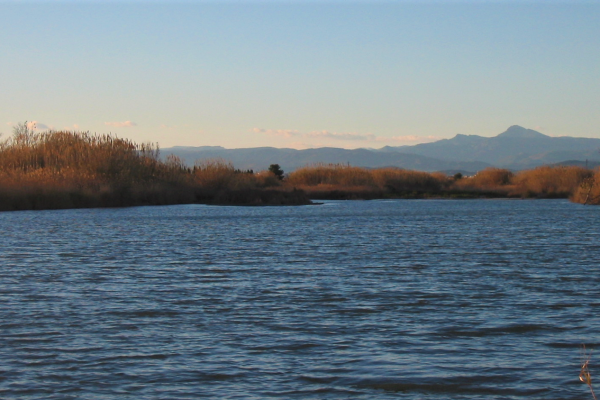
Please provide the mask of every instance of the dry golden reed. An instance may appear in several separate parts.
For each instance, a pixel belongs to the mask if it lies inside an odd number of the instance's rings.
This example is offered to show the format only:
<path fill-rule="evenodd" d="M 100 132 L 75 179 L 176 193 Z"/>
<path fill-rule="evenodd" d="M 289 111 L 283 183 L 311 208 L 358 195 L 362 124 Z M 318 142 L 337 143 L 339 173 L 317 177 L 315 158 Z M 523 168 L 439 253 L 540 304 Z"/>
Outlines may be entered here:
<path fill-rule="evenodd" d="M 309 198 L 321 199 L 428 198 L 432 197 L 463 198 L 490 197 L 532 197 L 536 198 L 569 197 L 574 201 L 586 204 L 600 204 L 600 172 L 578 167 L 554 167 L 546 166 L 514 173 L 506 169 L 494 168 L 485 169 L 470 177 L 455 176 L 394 168 L 369 169 L 339 164 L 313 164 L 289 173 L 283 181 L 271 171 L 239 171 L 229 161 L 218 159 L 199 160 L 191 169 L 177 156 L 169 156 L 162 162 L 158 146 L 150 143 L 141 144 L 109 135 L 93 135 L 86 132 L 57 131 L 37 132 L 28 128 L 26 124 L 20 124 L 15 128 L 13 136 L 0 142 L 0 210 L 116 206 L 191 203 L 257 204 L 294 202 L 307 203 Z"/>
<path fill-rule="evenodd" d="M 127 206 L 136 205 L 171 204 L 202 202 L 215 202 L 216 197 L 226 199 L 228 204 L 236 201 L 245 204 L 269 202 L 268 195 L 274 196 L 276 204 L 297 201 L 307 204 L 308 198 L 297 191 L 285 188 L 280 189 L 293 194 L 257 193 L 266 188 L 278 188 L 282 184 L 272 173 L 266 172 L 255 174 L 250 171 L 235 170 L 231 164 L 221 160 L 208 160 L 200 162 L 193 168 L 188 168 L 182 160 L 172 155 L 164 161 L 160 161 L 158 145 L 148 143 L 139 145 L 129 140 L 107 135 L 94 135 L 84 132 L 58 131 L 37 132 L 28 128 L 26 124 L 19 124 L 14 131 L 14 135 L 0 143 L 0 210 Z M 246 192 L 249 196 L 248 200 L 243 199 Z M 229 196 L 225 192 L 236 193 Z"/>
<path fill-rule="evenodd" d="M 594 400 L 598 400 L 597 399 L 593 390 L 591 375 L 589 369 L 589 365 L 591 358 L 591 354 L 586 352 L 585 344 L 582 347 L 583 359 L 581 368 L 579 376 L 580 381 L 584 383 L 588 386 L 590 390 Z"/>
<path fill-rule="evenodd" d="M 398 168 L 391 168 L 368 169 L 339 164 L 316 164 L 301 168 L 291 173 L 286 180 L 286 185 L 291 185 L 307 191 L 318 198 L 373 198 L 389 196 L 419 196 L 427 194 L 439 194 L 442 189 L 448 186 L 450 180 L 445 174 L 433 174 L 425 172 L 406 170 Z"/>
<path fill-rule="evenodd" d="M 512 181 L 515 192 L 523 196 L 560 197 L 568 197 L 574 193 L 584 181 L 593 175 L 593 171 L 585 168 L 573 166 L 559 166 L 555 167 L 543 166 L 531 170 L 521 171 L 517 173 Z"/>
<path fill-rule="evenodd" d="M 579 203 L 586 204 L 593 204 L 597 205 L 600 204 L 600 170 L 596 170 L 593 174 L 583 180 L 579 186 L 575 191 L 571 197 L 571 200 Z"/>
<path fill-rule="evenodd" d="M 581 198 L 587 198 L 589 204 L 600 201 L 600 185 L 595 185 L 596 181 L 600 182 L 600 174 L 595 180 L 593 171 L 585 168 L 565 166 L 544 166 L 515 173 L 507 169 L 495 168 L 487 168 L 470 177 L 463 177 L 459 174 L 453 177 L 440 173 L 431 173 L 393 168 L 366 169 L 340 164 L 315 164 L 297 170 L 289 174 L 285 184 L 300 188 L 308 192 L 312 198 L 339 199 L 395 197 L 503 197 L 530 198 L 570 198 L 575 201 L 584 202 Z"/>

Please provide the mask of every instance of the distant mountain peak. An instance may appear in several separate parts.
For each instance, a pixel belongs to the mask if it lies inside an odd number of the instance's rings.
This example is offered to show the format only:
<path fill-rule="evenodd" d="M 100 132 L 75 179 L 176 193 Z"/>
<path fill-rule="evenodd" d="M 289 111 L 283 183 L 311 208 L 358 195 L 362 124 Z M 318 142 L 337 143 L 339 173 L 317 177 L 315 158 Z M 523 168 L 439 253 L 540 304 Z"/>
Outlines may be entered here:
<path fill-rule="evenodd" d="M 349 165 L 376 168 L 393 166 L 408 169 L 431 171 L 476 171 L 492 166 L 517 170 L 536 167 L 542 165 L 550 165 L 567 160 L 571 164 L 578 161 L 583 165 L 596 166 L 590 162 L 600 162 L 600 139 L 593 138 L 551 137 L 534 130 L 514 125 L 496 137 L 457 134 L 454 138 L 407 146 L 394 147 L 386 146 L 379 150 L 361 149 L 349 150 L 334 148 L 319 148 L 302 150 L 280 149 L 270 147 L 231 149 L 227 149 L 217 146 L 193 147 L 176 147 L 162 150 L 163 158 L 169 154 L 179 155 L 189 165 L 193 165 L 197 159 L 222 158 L 232 162 L 236 167 L 243 170 L 250 169 L 257 171 L 267 169 L 269 165 L 277 163 L 286 171 L 317 163 Z"/>
<path fill-rule="evenodd" d="M 548 136 L 536 131 L 531 129 L 527 129 L 518 125 L 514 125 L 509 127 L 506 131 L 498 135 L 497 137 L 508 138 L 543 138 Z"/>

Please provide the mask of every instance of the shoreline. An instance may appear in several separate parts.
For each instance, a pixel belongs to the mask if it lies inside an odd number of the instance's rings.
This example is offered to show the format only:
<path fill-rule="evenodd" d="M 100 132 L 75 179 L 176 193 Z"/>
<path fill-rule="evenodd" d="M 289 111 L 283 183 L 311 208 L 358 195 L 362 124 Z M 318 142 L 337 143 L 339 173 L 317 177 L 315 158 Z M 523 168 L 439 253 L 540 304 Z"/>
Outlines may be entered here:
<path fill-rule="evenodd" d="M 425 200 L 442 200 L 446 201 L 465 200 L 504 200 L 508 201 L 531 200 L 567 200 L 567 197 L 525 197 L 503 196 L 466 196 L 462 197 L 448 196 L 440 196 L 414 197 L 400 196 L 398 197 L 390 196 L 384 197 L 356 198 L 309 198 L 309 202 L 242 202 L 238 203 L 230 202 L 225 202 L 221 203 L 212 201 L 205 201 L 154 203 L 151 204 L 142 202 L 138 203 L 113 205 L 84 205 L 69 207 L 54 206 L 52 207 L 15 207 L 11 209 L 0 209 L 1 212 L 35 211 L 58 210 L 93 209 L 102 209 L 163 206 L 184 205 L 203 205 L 215 207 L 282 207 L 315 206 L 324 205 L 324 201 L 367 201 L 390 200 L 410 200 L 414 201 Z"/>

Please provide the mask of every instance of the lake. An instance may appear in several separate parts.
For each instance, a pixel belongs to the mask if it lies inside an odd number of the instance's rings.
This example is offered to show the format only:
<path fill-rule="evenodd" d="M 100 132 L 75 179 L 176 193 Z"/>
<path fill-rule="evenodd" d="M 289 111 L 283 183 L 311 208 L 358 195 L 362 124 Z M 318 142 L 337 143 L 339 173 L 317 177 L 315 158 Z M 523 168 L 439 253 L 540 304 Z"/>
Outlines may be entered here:
<path fill-rule="evenodd" d="M 385 200 L 377 201 L 329 201 L 319 206 L 285 207 L 220 207 L 200 205 L 0 213 L 0 398 L 35 399 L 440 399 L 592 399 L 588 388 L 578 380 L 583 344 L 592 349 L 600 344 L 600 209 L 558 200 Z M 600 355 L 592 352 L 591 377 L 600 378 Z"/>

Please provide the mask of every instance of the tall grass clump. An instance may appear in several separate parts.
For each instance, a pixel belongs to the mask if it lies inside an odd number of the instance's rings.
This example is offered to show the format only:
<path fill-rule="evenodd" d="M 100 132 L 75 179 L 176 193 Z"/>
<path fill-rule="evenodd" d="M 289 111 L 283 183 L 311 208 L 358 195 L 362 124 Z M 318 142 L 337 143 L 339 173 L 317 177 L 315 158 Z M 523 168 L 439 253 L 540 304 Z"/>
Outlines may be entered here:
<path fill-rule="evenodd" d="M 551 198 L 566 198 L 579 191 L 592 201 L 600 201 L 600 175 L 596 180 L 590 170 L 579 167 L 554 167 L 546 166 L 515 173 L 507 169 L 495 168 L 487 168 L 470 177 L 462 177 L 462 174 L 451 177 L 441 173 L 432 173 L 394 168 L 367 169 L 337 164 L 317 164 L 299 169 L 289 174 L 286 185 L 292 185 L 308 192 L 312 198 L 330 199 L 379 198 L 392 197 L 401 198 L 445 197 L 456 198 L 490 197 Z"/>
<path fill-rule="evenodd" d="M 232 163 L 221 159 L 207 159 L 205 160 L 198 160 L 193 168 L 193 173 L 195 181 L 201 186 L 207 189 L 216 190 L 220 190 L 229 188 L 236 183 L 237 177 L 236 171 Z"/>
<path fill-rule="evenodd" d="M 256 173 L 250 170 L 244 171 L 234 168 L 233 164 L 229 161 L 218 159 L 206 159 L 197 161 L 193 169 L 194 180 L 199 185 L 208 190 L 212 190 L 216 191 L 223 190 L 240 190 L 254 188 L 280 187 L 282 184 L 278 176 L 269 171 L 263 171 Z"/>
<path fill-rule="evenodd" d="M 543 166 L 530 170 L 520 171 L 514 177 L 512 181 L 514 185 L 514 192 L 522 197 L 566 198 L 573 195 L 584 182 L 593 176 L 593 171 L 585 168 L 573 166 Z"/>
<path fill-rule="evenodd" d="M 393 168 L 368 169 L 339 164 L 316 164 L 299 169 L 289 174 L 286 184 L 301 188 L 309 193 L 311 197 L 325 199 L 341 199 L 395 197 L 424 197 L 434 195 L 440 195 L 442 189 L 447 186 L 449 179 L 443 174 L 439 174 Z"/>
<path fill-rule="evenodd" d="M 329 185 L 350 187 L 365 186 L 376 186 L 375 182 L 371 173 L 368 169 L 338 164 L 314 164 L 294 171 L 288 175 L 287 184 L 298 186 L 310 186 Z"/>
<path fill-rule="evenodd" d="M 575 190 L 571 197 L 572 201 L 583 204 L 600 205 L 600 169 L 598 169 L 592 172 L 591 172 L 589 176 L 583 179 Z"/>
<path fill-rule="evenodd" d="M 197 202 L 219 204 L 306 204 L 311 202 L 304 192 L 283 186 L 279 178 L 269 171 L 258 173 L 236 170 L 231 163 L 223 160 L 205 160 L 197 162 L 193 168 L 189 168 L 178 156 L 168 156 L 165 161 L 160 160 L 159 146 L 147 143 L 139 145 L 129 140 L 107 135 L 98 135 L 85 132 L 57 131 L 36 132 L 23 123 L 15 127 L 13 136 L 0 143 L 0 210 L 127 206 L 141 205 L 192 203 Z"/>
<path fill-rule="evenodd" d="M 436 194 L 440 193 L 442 189 L 446 188 L 450 182 L 448 177 L 441 173 L 430 173 L 419 171 L 406 170 L 398 168 L 383 168 L 373 170 L 372 174 L 378 186 L 385 189 L 392 194 L 426 194 L 424 193 Z"/>
<path fill-rule="evenodd" d="M 488 168 L 479 172 L 474 176 L 456 180 L 452 186 L 453 190 L 484 194 L 488 196 L 497 195 L 502 197 L 539 198 L 573 198 L 585 182 L 590 182 L 593 176 L 593 171 L 585 168 L 573 166 L 542 166 L 534 169 L 521 171 L 514 173 L 506 169 Z"/>
<path fill-rule="evenodd" d="M 107 135 L 93 135 L 86 132 L 56 131 L 36 132 L 21 123 L 14 130 L 14 135 L 0 144 L 0 210 L 113 206 L 122 206 L 138 204 L 170 204 L 193 200 L 192 182 L 182 167 L 159 161 L 158 145 L 148 144 L 139 145 L 129 140 Z"/>
<path fill-rule="evenodd" d="M 479 194 L 488 196 L 495 195 L 503 197 L 508 195 L 512 188 L 510 185 L 514 175 L 510 170 L 498 168 L 487 168 L 470 177 L 466 177 L 461 179 L 457 179 L 452 185 L 452 189 L 455 191 L 469 192 L 475 194 Z"/>
<path fill-rule="evenodd" d="M 283 186 L 281 180 L 272 171 L 263 171 L 256 173 L 250 170 L 244 171 L 235 168 L 231 162 L 221 159 L 205 159 L 196 161 L 192 171 L 194 182 L 197 187 L 197 195 L 199 200 L 203 202 L 226 204 L 284 204 L 286 200 L 293 197 L 286 197 L 281 193 L 294 191 Z M 308 196 L 300 204 L 309 203 Z M 294 198 L 300 198 L 300 193 L 295 193 Z M 272 203 L 267 197 L 273 197 Z"/>

